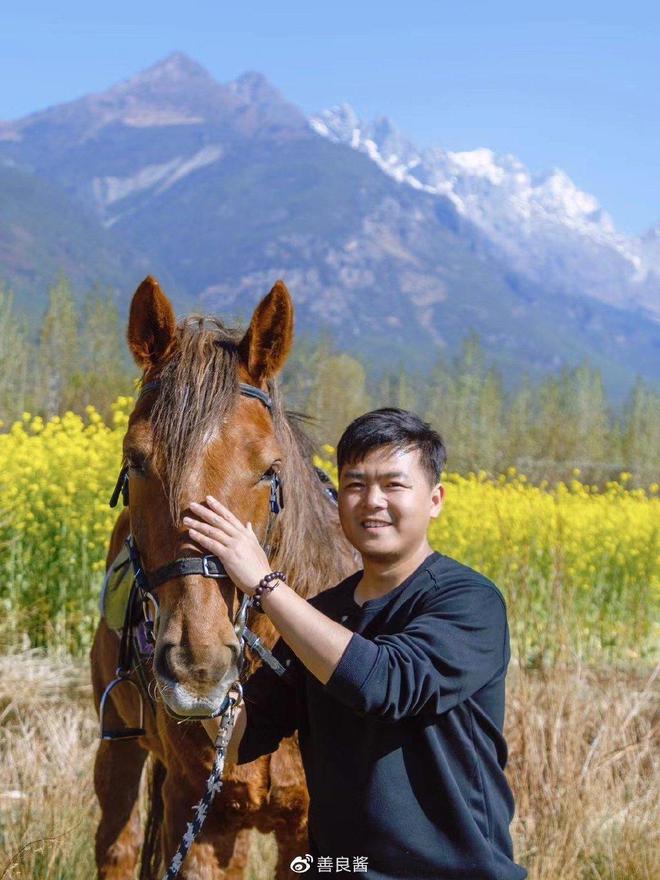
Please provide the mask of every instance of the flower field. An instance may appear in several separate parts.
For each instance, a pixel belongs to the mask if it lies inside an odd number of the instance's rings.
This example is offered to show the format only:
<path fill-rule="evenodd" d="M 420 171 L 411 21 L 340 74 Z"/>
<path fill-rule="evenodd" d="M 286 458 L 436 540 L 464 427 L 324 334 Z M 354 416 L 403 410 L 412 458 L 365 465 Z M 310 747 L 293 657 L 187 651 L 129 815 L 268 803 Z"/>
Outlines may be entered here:
<path fill-rule="evenodd" d="M 506 597 L 514 652 L 528 665 L 547 665 L 563 651 L 582 659 L 601 658 L 636 662 L 653 653 L 653 621 L 660 594 L 660 564 L 658 551 L 660 500 L 658 484 L 635 490 L 626 489 L 627 474 L 601 487 L 580 483 L 578 471 L 570 483 L 532 485 L 512 468 L 500 476 L 445 474 L 446 495 L 443 513 L 431 528 L 430 541 L 436 549 L 483 572 L 495 581 Z M 5 646 L 37 646 L 79 653 L 88 649 L 97 618 L 97 605 L 108 540 L 117 512 L 107 505 L 121 464 L 121 442 L 134 399 L 120 396 L 113 406 L 112 425 L 106 425 L 91 405 L 84 420 L 71 412 L 46 423 L 27 414 L 0 434 L 0 456 L 3 463 L 0 479 L 0 638 Z M 315 461 L 337 480 L 330 447 L 326 445 L 324 458 Z"/>

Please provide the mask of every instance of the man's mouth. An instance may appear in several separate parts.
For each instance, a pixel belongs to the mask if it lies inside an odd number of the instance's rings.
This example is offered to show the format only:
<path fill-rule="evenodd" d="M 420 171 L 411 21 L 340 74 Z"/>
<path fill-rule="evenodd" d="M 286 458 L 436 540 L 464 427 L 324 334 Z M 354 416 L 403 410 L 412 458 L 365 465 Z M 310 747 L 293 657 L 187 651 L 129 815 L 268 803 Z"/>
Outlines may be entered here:
<path fill-rule="evenodd" d="M 368 519 L 361 522 L 362 527 L 369 530 L 374 530 L 379 528 L 383 528 L 392 524 L 384 521 Z"/>

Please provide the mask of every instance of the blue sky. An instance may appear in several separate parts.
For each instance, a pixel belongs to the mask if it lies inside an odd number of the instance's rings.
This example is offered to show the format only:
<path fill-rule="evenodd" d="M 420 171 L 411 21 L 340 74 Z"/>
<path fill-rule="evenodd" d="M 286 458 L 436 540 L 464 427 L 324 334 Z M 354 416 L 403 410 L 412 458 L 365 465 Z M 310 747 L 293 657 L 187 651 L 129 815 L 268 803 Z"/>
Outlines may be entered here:
<path fill-rule="evenodd" d="M 113 0 L 113 4 L 5 0 L 0 16 L 0 119 L 9 119 L 110 86 L 175 50 L 185 51 L 223 82 L 247 70 L 259 70 L 292 101 L 309 113 L 346 100 L 364 117 L 386 115 L 419 146 L 436 145 L 455 150 L 485 146 L 516 155 L 535 172 L 561 166 L 581 188 L 595 194 L 621 231 L 638 234 L 660 219 L 660 7 L 657 3 L 565 2 L 544 3 L 500 2 L 370 2 L 261 2 L 165 2 Z"/>

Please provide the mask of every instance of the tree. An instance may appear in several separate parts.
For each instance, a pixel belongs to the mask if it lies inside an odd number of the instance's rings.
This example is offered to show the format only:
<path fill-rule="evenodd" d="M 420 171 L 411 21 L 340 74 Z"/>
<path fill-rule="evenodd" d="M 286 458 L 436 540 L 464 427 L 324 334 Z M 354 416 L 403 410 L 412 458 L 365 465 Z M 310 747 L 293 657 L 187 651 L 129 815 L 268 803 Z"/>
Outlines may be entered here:
<path fill-rule="evenodd" d="M 317 384 L 320 365 L 324 360 L 337 353 L 332 340 L 327 334 L 323 334 L 319 339 L 313 339 L 308 336 L 297 338 L 283 371 L 280 382 L 280 386 L 288 409 L 300 411 L 311 414 L 312 403 L 311 399 Z"/>
<path fill-rule="evenodd" d="M 455 470 L 458 466 L 455 457 L 455 448 L 453 442 L 454 431 L 453 430 L 456 419 L 456 407 L 454 371 L 443 355 L 439 354 L 432 368 L 428 384 L 427 404 L 424 414 L 424 419 L 441 435 L 447 451 L 447 469 Z"/>
<path fill-rule="evenodd" d="M 637 377 L 635 385 L 624 409 L 624 425 L 622 433 L 622 448 L 626 468 L 638 476 L 641 483 L 648 476 L 658 475 L 660 468 L 660 396 L 649 388 L 641 377 Z"/>
<path fill-rule="evenodd" d="M 34 387 L 29 379 L 29 371 L 34 355 L 29 339 L 26 321 L 17 317 L 13 307 L 13 294 L 0 285 L 0 418 L 5 426 L 19 418 L 22 412 L 33 407 Z"/>
<path fill-rule="evenodd" d="M 371 401 L 366 389 L 366 372 L 364 366 L 354 358 L 342 352 L 319 360 L 313 385 L 306 406 L 307 412 L 318 420 L 317 437 L 319 441 L 335 445 L 348 424 L 354 419 L 371 408 Z"/>
<path fill-rule="evenodd" d="M 535 415 L 536 397 L 527 375 L 525 375 L 520 386 L 514 394 L 508 405 L 505 422 L 506 426 L 504 442 L 506 453 L 503 457 L 504 466 L 515 464 L 524 471 L 529 461 L 534 457 L 535 451 L 532 430 Z"/>
<path fill-rule="evenodd" d="M 394 407 L 414 412 L 418 411 L 420 395 L 413 378 L 406 371 L 404 367 L 400 365 L 398 371 L 384 376 L 378 385 L 376 396 L 376 407 Z"/>
<path fill-rule="evenodd" d="M 123 356 L 123 342 L 117 303 L 110 292 L 104 292 L 98 287 L 88 293 L 84 305 L 82 325 L 79 342 L 80 358 L 79 369 L 70 376 L 67 403 L 72 409 L 82 412 L 87 405 L 93 405 L 107 421 L 111 415 L 111 405 L 118 395 L 129 394 L 132 390 L 132 372 L 126 368 Z"/>
<path fill-rule="evenodd" d="M 79 318 L 74 298 L 68 281 L 62 275 L 49 292 L 49 304 L 41 325 L 38 367 L 39 376 L 38 384 L 41 394 L 41 408 L 46 419 L 61 413 L 67 408 L 71 380 L 75 373 L 80 370 L 80 349 L 78 333 Z"/>

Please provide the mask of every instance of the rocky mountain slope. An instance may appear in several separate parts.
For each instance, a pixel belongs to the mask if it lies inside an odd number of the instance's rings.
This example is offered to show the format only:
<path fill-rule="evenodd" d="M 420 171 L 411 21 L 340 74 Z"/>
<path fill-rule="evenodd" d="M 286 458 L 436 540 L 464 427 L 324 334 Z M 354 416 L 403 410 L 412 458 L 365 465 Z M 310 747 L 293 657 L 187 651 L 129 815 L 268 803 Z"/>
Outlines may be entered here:
<path fill-rule="evenodd" d="M 489 155 L 458 159 L 455 153 L 423 171 L 413 148 L 388 123 L 366 129 L 346 108 L 308 120 L 259 74 L 249 73 L 228 84 L 217 83 L 200 65 L 178 53 L 108 90 L 0 125 L 0 168 L 5 176 L 51 193 L 38 210 L 26 210 L 23 200 L 3 186 L 0 207 L 0 270 L 27 309 L 36 305 L 46 276 L 58 262 L 83 285 L 90 274 L 114 288 L 124 308 L 141 277 L 148 271 L 161 278 L 181 314 L 195 305 L 224 316 L 245 317 L 278 277 L 286 279 L 296 304 L 300 332 L 331 331 L 340 347 L 370 359 L 379 371 L 402 364 L 425 371 L 440 352 L 451 355 L 469 330 L 477 330 L 490 357 L 512 383 L 525 371 L 535 375 L 587 357 L 602 369 L 615 396 L 629 386 L 638 371 L 651 378 L 660 372 L 660 329 L 653 306 L 654 273 L 647 270 L 648 295 L 583 279 L 567 285 L 571 262 L 583 261 L 588 247 L 578 235 L 561 258 L 550 207 L 553 182 L 523 181 L 526 172 Z M 522 236 L 512 211 L 519 201 L 512 179 L 519 179 L 520 190 L 528 190 L 529 228 Z M 39 245 L 21 262 L 16 256 L 26 235 Z M 657 233 L 645 244 L 649 267 L 658 251 Z M 539 233 L 543 212 L 550 217 L 545 244 Z M 626 278 L 628 258 L 620 251 L 618 270 Z M 605 245 L 591 239 L 598 256 Z"/>

